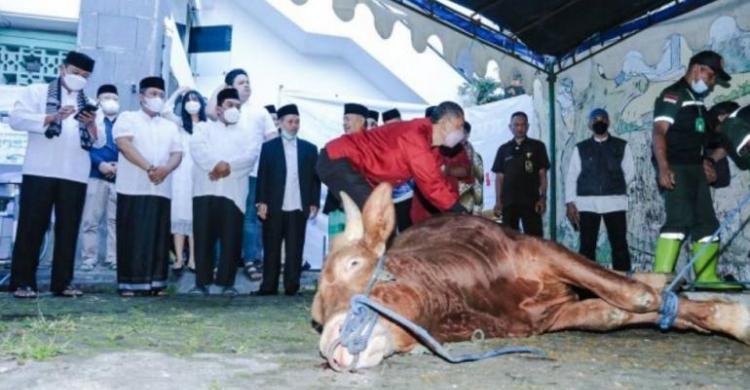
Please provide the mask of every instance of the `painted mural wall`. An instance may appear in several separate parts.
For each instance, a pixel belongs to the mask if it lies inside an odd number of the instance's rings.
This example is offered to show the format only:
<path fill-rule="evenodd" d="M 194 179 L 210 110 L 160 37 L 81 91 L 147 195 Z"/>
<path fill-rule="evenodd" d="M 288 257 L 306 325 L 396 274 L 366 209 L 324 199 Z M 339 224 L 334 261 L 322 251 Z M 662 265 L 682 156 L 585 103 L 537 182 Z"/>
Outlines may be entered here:
<path fill-rule="evenodd" d="M 651 269 L 655 241 L 664 218 L 663 204 L 657 190 L 655 171 L 651 163 L 651 133 L 655 98 L 666 87 L 684 75 L 690 57 L 699 50 L 712 49 L 725 57 L 726 68 L 733 78 L 729 88 L 718 87 L 706 100 L 707 107 L 724 100 L 734 100 L 743 105 L 750 104 L 750 2 L 729 0 L 715 3 L 675 20 L 643 32 L 577 66 L 559 76 L 554 98 L 556 102 L 557 221 L 558 241 L 575 250 L 578 246 L 578 236 L 565 217 L 563 180 L 574 145 L 592 135 L 586 126 L 588 114 L 594 107 L 604 107 L 610 114 L 612 133 L 630 142 L 636 163 L 636 180 L 629 189 L 628 238 L 635 269 Z M 744 210 L 741 220 L 730 227 L 731 235 L 722 237 L 723 250 L 720 272 L 729 273 L 744 280 L 750 280 L 750 227 L 742 229 L 750 219 L 750 210 Z M 728 188 L 714 191 L 714 203 L 720 221 L 750 188 L 750 172 L 741 172 L 732 165 L 732 185 Z M 549 140 L 547 106 L 538 103 L 535 109 L 545 143 Z M 599 262 L 609 263 L 610 251 L 603 224 L 599 239 Z M 539 77 L 533 87 L 536 102 L 546 102 L 546 83 Z M 681 262 L 687 257 L 684 250 Z"/>

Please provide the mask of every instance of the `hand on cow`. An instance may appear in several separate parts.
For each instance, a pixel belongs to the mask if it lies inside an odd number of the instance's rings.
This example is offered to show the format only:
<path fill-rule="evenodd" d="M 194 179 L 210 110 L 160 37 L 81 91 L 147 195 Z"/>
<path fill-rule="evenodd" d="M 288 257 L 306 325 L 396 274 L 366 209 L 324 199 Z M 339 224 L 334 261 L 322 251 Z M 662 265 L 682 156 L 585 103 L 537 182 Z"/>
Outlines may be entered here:
<path fill-rule="evenodd" d="M 703 160 L 703 169 L 708 183 L 710 184 L 714 183 L 717 179 L 717 175 L 712 162 L 709 160 Z"/>
<path fill-rule="evenodd" d="M 540 197 L 540 198 L 536 203 L 534 207 L 536 213 L 540 214 L 544 214 L 546 211 L 546 197 Z"/>
<path fill-rule="evenodd" d="M 503 207 L 502 202 L 498 201 L 495 204 L 493 211 L 495 216 L 495 217 L 500 218 L 502 217 L 503 211 Z"/>
<path fill-rule="evenodd" d="M 316 206 L 310 206 L 310 210 L 309 219 L 314 219 L 317 215 L 318 211 L 318 207 Z"/>
<path fill-rule="evenodd" d="M 676 183 L 674 174 L 672 170 L 671 170 L 669 166 L 659 167 L 658 179 L 659 181 L 659 185 L 663 188 L 670 190 L 674 189 Z"/>
<path fill-rule="evenodd" d="M 578 231 L 580 223 L 580 219 L 579 212 L 574 202 L 570 202 L 566 204 L 566 215 L 568 219 L 573 226 L 576 231 Z"/>
<path fill-rule="evenodd" d="M 261 220 L 265 220 L 267 216 L 268 211 L 268 207 L 267 204 L 263 203 L 257 203 L 256 205 L 258 218 L 259 217 Z"/>

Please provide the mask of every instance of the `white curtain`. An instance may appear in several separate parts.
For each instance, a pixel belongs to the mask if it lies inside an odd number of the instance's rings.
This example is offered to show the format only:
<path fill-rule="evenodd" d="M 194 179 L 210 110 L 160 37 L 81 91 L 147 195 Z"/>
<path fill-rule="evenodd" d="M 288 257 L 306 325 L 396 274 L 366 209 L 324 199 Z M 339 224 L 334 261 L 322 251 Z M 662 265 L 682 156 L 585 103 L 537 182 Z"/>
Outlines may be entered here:
<path fill-rule="evenodd" d="M 364 104 L 369 108 L 380 112 L 397 107 L 405 120 L 424 116 L 425 105 L 361 99 L 354 97 L 328 96 L 300 91 L 282 91 L 278 101 L 280 105 L 295 103 L 300 110 L 301 124 L 299 136 L 321 148 L 329 141 L 343 134 L 342 121 L 344 102 L 354 102 Z M 484 162 L 485 179 L 483 184 L 485 192 L 484 201 L 484 209 L 491 209 L 495 204 L 494 187 L 494 175 L 491 170 L 498 147 L 509 140 L 511 136 L 508 126 L 510 116 L 513 112 L 520 111 L 526 112 L 531 123 L 530 129 L 536 129 L 532 98 L 526 95 L 519 96 L 480 106 L 465 108 L 466 117 L 472 126 L 470 141 L 483 158 Z M 304 252 L 304 258 L 316 269 L 321 267 L 327 246 L 327 216 L 320 214 L 317 218 L 308 222 Z M 529 135 L 535 138 L 539 136 L 532 131 Z M 325 198 L 325 186 L 321 200 Z"/>

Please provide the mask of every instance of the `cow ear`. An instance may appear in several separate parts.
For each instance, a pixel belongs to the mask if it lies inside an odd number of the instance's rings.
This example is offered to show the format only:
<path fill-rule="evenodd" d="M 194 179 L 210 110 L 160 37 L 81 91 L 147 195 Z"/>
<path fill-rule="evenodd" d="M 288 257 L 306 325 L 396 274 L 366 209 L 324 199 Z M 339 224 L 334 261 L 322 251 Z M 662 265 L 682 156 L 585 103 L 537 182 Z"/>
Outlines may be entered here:
<path fill-rule="evenodd" d="M 380 257 L 385 251 L 386 242 L 395 227 L 395 210 L 392 198 L 392 187 L 386 183 L 379 184 L 370 196 L 365 204 L 363 213 L 364 235 L 364 239 L 366 246 L 372 250 Z"/>

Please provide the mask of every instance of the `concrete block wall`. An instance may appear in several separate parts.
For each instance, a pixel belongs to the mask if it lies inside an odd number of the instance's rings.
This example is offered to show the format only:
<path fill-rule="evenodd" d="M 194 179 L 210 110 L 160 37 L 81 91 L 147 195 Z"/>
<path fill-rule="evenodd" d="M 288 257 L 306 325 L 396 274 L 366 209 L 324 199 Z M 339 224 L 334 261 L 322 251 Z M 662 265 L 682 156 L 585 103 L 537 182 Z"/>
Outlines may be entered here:
<path fill-rule="evenodd" d="M 151 75 L 160 75 L 168 80 L 168 74 L 161 74 L 163 69 L 169 69 L 162 66 L 169 58 L 164 49 L 164 19 L 170 12 L 171 2 L 167 0 L 81 0 L 77 48 L 96 60 L 96 66 L 85 91 L 93 98 L 99 85 L 107 83 L 115 84 L 119 89 L 122 110 L 136 109 L 138 105 L 137 94 L 137 85 L 141 78 Z"/>

